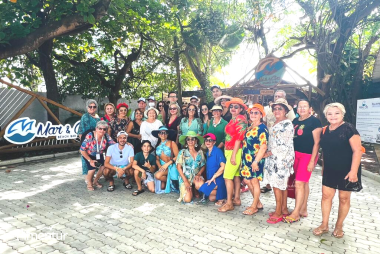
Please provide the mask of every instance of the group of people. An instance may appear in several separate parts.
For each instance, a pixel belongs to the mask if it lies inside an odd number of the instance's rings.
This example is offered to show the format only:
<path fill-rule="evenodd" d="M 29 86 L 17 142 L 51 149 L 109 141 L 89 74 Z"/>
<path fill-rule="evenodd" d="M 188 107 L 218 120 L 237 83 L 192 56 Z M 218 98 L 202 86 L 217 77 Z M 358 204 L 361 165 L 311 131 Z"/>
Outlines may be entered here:
<path fill-rule="evenodd" d="M 319 148 L 323 150 L 322 189 L 322 224 L 313 230 L 314 234 L 319 236 L 329 231 L 329 217 L 335 192 L 339 190 L 339 211 L 333 235 L 338 238 L 344 237 L 343 222 L 349 211 L 351 191 L 361 191 L 361 175 L 360 162 L 362 153 L 360 136 L 354 126 L 344 121 L 345 108 L 341 103 L 329 103 L 323 111 L 329 125 L 322 128 L 321 121 L 312 115 L 312 108 L 309 101 L 303 100 L 298 101 L 296 114 L 286 100 L 286 93 L 281 90 L 276 91 L 273 103 L 265 107 L 257 103 L 248 108 L 241 99 L 223 95 L 219 86 L 212 86 L 214 101 L 208 104 L 203 103 L 198 110 L 199 99 L 194 95 L 186 107 L 186 113 L 177 103 L 176 92 L 169 92 L 169 105 L 159 102 L 155 108 L 155 99 L 150 96 L 148 109 L 145 98 L 139 98 L 138 105 L 131 117 L 127 117 L 128 107 L 127 103 L 120 103 L 115 107 L 111 102 L 105 105 L 106 115 L 101 118 L 96 114 L 98 106 L 96 100 L 88 100 L 86 104 L 88 112 L 83 115 L 79 131 L 82 142 L 80 150 L 83 164 L 83 173 L 86 177 L 87 190 L 91 191 L 102 186 L 98 181 L 102 175 L 109 182 L 108 191 L 115 191 L 115 178 L 122 179 L 124 188 L 132 189 L 132 178 L 136 183 L 138 188 L 131 193 L 136 196 L 147 190 L 157 194 L 175 192 L 179 193 L 178 201 L 186 203 L 193 202 L 194 197 L 201 197 L 201 202 L 213 201 L 218 207 L 218 212 L 228 212 L 241 205 L 241 181 L 247 186 L 253 198 L 252 204 L 245 209 L 243 214 L 252 215 L 263 210 L 264 206 L 260 199 L 261 193 L 273 189 L 276 203 L 275 211 L 270 213 L 267 222 L 273 224 L 281 222 L 294 223 L 307 216 L 307 202 L 309 194 L 309 180 L 318 160 Z M 290 175 L 294 175 L 295 195 L 295 207 L 290 214 L 287 204 L 287 187 L 292 184 Z M 260 181 L 267 185 L 260 189 Z M 98 171 L 94 178 L 97 167 Z"/>

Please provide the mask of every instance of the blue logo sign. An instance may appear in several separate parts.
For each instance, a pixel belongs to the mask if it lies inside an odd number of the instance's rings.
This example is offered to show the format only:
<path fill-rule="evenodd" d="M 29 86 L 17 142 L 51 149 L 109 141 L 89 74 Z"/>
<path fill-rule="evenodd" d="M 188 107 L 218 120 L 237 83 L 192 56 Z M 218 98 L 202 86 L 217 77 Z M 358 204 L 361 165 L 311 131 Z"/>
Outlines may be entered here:
<path fill-rule="evenodd" d="M 267 87 L 273 87 L 280 83 L 285 72 L 285 66 L 284 62 L 280 59 L 275 57 L 268 57 L 263 59 L 257 64 L 256 71 L 255 75 L 256 79 L 262 86 Z"/>
<path fill-rule="evenodd" d="M 366 103 L 366 101 L 362 101 L 362 105 L 359 106 L 360 109 L 368 109 L 368 107 Z"/>
<path fill-rule="evenodd" d="M 64 125 L 53 125 L 49 120 L 46 124 L 40 123 L 36 126 L 36 120 L 28 117 L 24 117 L 16 120 L 10 123 L 7 127 L 5 131 L 4 138 L 11 143 L 19 145 L 25 144 L 31 141 L 36 137 L 46 138 L 50 136 L 55 136 L 58 140 L 69 139 L 73 139 L 77 138 L 77 134 L 80 122 L 81 121 L 76 122 L 73 128 L 68 124 Z"/>

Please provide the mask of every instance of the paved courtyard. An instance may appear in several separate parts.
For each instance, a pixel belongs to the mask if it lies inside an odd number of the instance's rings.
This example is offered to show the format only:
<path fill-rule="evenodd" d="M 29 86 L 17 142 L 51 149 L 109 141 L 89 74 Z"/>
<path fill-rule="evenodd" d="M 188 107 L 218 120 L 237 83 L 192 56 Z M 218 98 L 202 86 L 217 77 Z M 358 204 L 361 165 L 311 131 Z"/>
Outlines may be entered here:
<path fill-rule="evenodd" d="M 177 194 L 157 195 L 146 192 L 136 197 L 131 196 L 132 191 L 124 189 L 120 181 L 116 181 L 116 190 L 112 193 L 107 192 L 104 180 L 99 181 L 105 186 L 100 190 L 87 192 L 82 174 L 79 155 L 69 157 L 33 162 L 0 168 L 1 183 L 0 188 L 0 253 L 166 253 L 302 253 L 380 253 L 380 184 L 363 176 L 363 191 L 352 195 L 351 210 L 344 224 L 345 235 L 343 239 L 336 239 L 329 235 L 314 237 L 311 230 L 321 222 L 320 202 L 321 198 L 321 184 L 320 167 L 315 171 L 311 179 L 311 193 L 309 201 L 309 216 L 294 224 L 290 225 L 283 223 L 272 225 L 266 223 L 268 213 L 274 209 L 274 197 L 272 192 L 261 195 L 264 211 L 252 216 L 242 215 L 244 208 L 251 203 L 251 196 L 247 193 L 242 194 L 242 206 L 229 213 L 223 214 L 217 212 L 217 207 L 210 203 L 206 206 L 193 204 L 184 205 L 177 202 Z M 338 200 L 335 198 L 330 221 L 331 228 L 337 217 Z M 295 205 L 293 200 L 289 202 L 290 209 Z"/>

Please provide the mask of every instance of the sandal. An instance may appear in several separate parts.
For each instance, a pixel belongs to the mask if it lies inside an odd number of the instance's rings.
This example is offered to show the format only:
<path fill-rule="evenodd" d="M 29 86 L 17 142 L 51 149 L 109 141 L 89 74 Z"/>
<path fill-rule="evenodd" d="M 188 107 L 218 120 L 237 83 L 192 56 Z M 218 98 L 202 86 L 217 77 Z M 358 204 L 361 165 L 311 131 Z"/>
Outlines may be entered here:
<path fill-rule="evenodd" d="M 269 219 L 267 219 L 267 223 L 272 224 L 276 224 L 282 221 L 283 219 L 283 217 L 271 217 L 273 216 L 269 217 Z"/>
<path fill-rule="evenodd" d="M 322 229 L 319 227 L 313 230 L 313 234 L 316 236 L 322 236 L 324 234 L 329 232 L 329 230 L 327 229 Z"/>
<path fill-rule="evenodd" d="M 107 191 L 109 192 L 113 192 L 115 188 L 115 186 L 114 185 L 110 185 L 109 187 L 108 185 Z"/>
<path fill-rule="evenodd" d="M 265 185 L 264 187 L 260 189 L 261 194 L 262 193 L 266 193 L 272 190 L 271 188 L 267 188 Z"/>
<path fill-rule="evenodd" d="M 102 185 L 97 182 L 98 183 L 93 183 L 93 187 L 94 186 L 97 188 L 101 188 L 104 186 Z"/>
<path fill-rule="evenodd" d="M 344 235 L 344 231 L 341 229 L 334 229 L 333 233 L 332 234 L 333 237 L 338 238 L 342 238 Z M 340 232 L 340 234 L 337 233 Z"/>
<path fill-rule="evenodd" d="M 220 212 L 224 212 L 222 213 L 234 210 L 234 206 L 232 204 L 231 206 L 226 204 L 225 204 L 217 210 Z"/>
<path fill-rule="evenodd" d="M 272 216 L 276 213 L 274 212 L 270 212 L 268 215 L 271 217 Z M 283 214 L 282 216 L 283 218 L 286 217 L 290 215 L 290 213 L 286 214 Z"/>
<path fill-rule="evenodd" d="M 123 186 L 127 189 L 132 189 L 132 185 L 130 183 L 126 184 L 124 181 Z"/>
<path fill-rule="evenodd" d="M 87 190 L 90 191 L 94 191 L 94 190 L 93 186 L 87 186 Z"/>
<path fill-rule="evenodd" d="M 290 224 L 300 221 L 300 217 L 299 219 L 295 219 L 289 216 L 287 216 L 283 218 L 283 222 Z"/>
<path fill-rule="evenodd" d="M 146 191 L 142 189 L 143 190 L 134 190 L 132 194 L 134 196 L 136 196 Z"/>
<path fill-rule="evenodd" d="M 216 206 L 221 206 L 225 204 L 225 200 L 220 200 L 216 202 L 215 203 Z"/>
<path fill-rule="evenodd" d="M 245 215 L 252 215 L 260 211 L 257 207 L 256 210 L 256 212 L 253 207 L 249 207 L 242 213 Z"/>

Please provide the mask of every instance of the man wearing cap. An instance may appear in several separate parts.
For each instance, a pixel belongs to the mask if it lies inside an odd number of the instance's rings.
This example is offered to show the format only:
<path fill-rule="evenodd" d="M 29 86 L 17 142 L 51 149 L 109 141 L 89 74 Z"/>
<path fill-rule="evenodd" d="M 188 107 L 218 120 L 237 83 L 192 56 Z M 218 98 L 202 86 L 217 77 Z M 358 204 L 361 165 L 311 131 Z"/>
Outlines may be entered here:
<path fill-rule="evenodd" d="M 128 134 L 124 131 L 120 131 L 117 135 L 117 141 L 119 142 L 109 147 L 106 154 L 104 174 L 105 179 L 110 181 L 109 188 L 108 186 L 107 191 L 111 192 L 115 190 L 114 181 L 114 176 L 121 178 L 125 176 L 123 186 L 127 189 L 132 189 L 132 185 L 129 182 L 129 178 L 134 176 L 133 175 L 132 163 L 134 159 L 134 154 L 133 147 L 127 144 L 127 140 Z"/>
<path fill-rule="evenodd" d="M 214 105 L 210 111 L 212 111 L 213 118 L 212 116 L 211 120 L 206 124 L 203 134 L 210 133 L 215 134 L 216 138 L 216 142 L 215 146 L 222 149 L 224 146 L 225 138 L 226 134 L 225 132 L 225 128 L 228 123 L 227 121 L 222 118 L 222 107 L 218 105 Z"/>
<path fill-rule="evenodd" d="M 148 106 L 151 107 L 156 107 L 156 101 L 154 97 L 155 96 L 150 96 L 148 99 Z"/>
<path fill-rule="evenodd" d="M 138 104 L 138 108 L 142 110 L 140 111 L 143 111 L 144 112 L 146 108 L 147 104 L 146 103 L 146 99 L 141 97 L 142 98 L 139 98 L 137 102 Z M 131 119 L 132 121 L 135 120 L 135 112 L 134 110 L 131 116 Z M 147 118 L 145 117 L 141 120 L 145 121 Z"/>
<path fill-rule="evenodd" d="M 210 90 L 211 90 L 214 100 L 209 103 L 208 104 L 208 108 L 211 109 L 216 103 L 215 101 L 218 97 L 222 96 L 222 91 L 219 85 L 213 85 Z"/>
<path fill-rule="evenodd" d="M 223 176 L 226 160 L 222 150 L 215 146 L 216 142 L 216 137 L 213 133 L 208 133 L 202 137 L 204 137 L 204 141 L 207 148 L 208 149 L 206 153 L 207 158 L 206 165 L 206 173 L 207 181 L 204 180 L 203 177 L 198 177 L 194 179 L 195 188 L 201 192 L 208 196 L 209 200 L 213 202 L 219 200 L 214 205 L 220 206 L 222 205 L 227 196 L 226 188 L 225 183 Z"/>
<path fill-rule="evenodd" d="M 264 108 L 266 116 L 263 119 L 264 122 L 266 122 L 266 125 L 269 130 L 273 126 L 276 119 L 272 111 L 271 105 L 269 105 Z M 286 95 L 285 91 L 281 90 L 277 90 L 274 95 L 274 99 L 275 103 L 278 99 L 280 99 L 286 102 L 286 104 L 288 104 L 286 100 Z M 292 122 L 295 117 L 295 115 L 293 109 L 290 107 L 289 113 L 286 115 L 287 119 L 291 120 Z"/>

